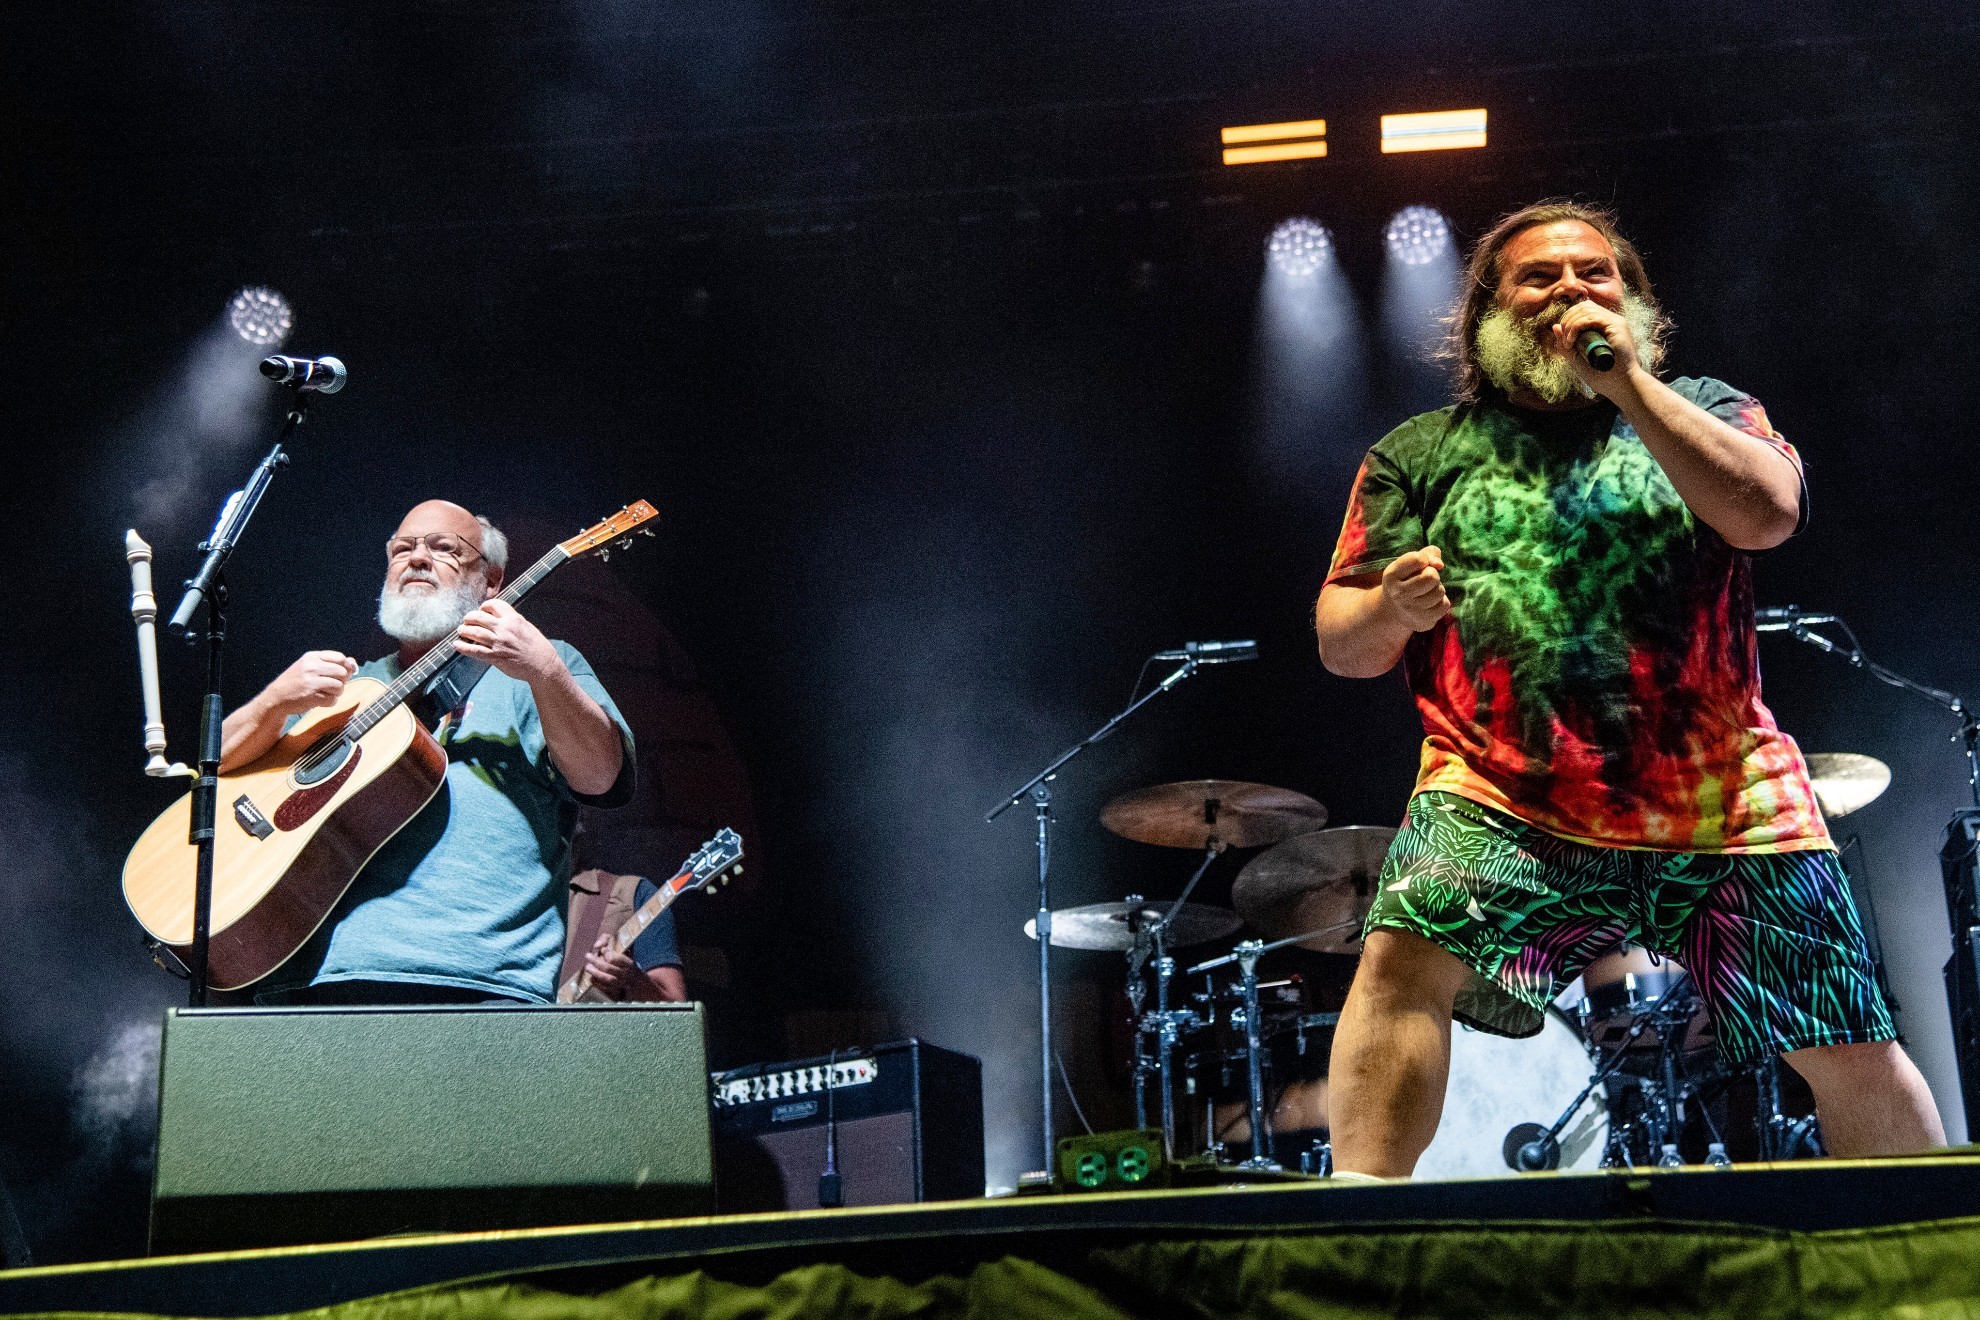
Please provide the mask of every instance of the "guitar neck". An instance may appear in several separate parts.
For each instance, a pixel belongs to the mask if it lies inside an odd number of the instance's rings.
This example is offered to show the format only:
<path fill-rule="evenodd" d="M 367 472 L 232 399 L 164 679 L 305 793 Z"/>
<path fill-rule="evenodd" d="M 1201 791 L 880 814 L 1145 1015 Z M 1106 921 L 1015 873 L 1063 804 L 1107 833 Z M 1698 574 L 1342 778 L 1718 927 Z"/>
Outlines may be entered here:
<path fill-rule="evenodd" d="M 613 948 L 620 953 L 626 953 L 650 924 L 676 900 L 694 874 L 690 868 L 683 870 L 667 881 L 660 883 L 656 894 L 639 907 L 618 929 L 613 938 Z M 587 969 L 578 971 L 559 991 L 558 1003 L 573 1003 L 589 991 L 593 983 L 591 972 Z"/>
<path fill-rule="evenodd" d="M 360 737 L 421 689 L 459 653 L 453 648 L 460 631 L 458 627 L 431 647 L 421 658 L 399 675 L 379 698 L 353 716 L 344 727 L 344 737 L 353 740 Z M 531 591 L 571 557 L 561 546 L 555 546 L 529 569 L 511 582 L 497 598 L 511 605 L 517 604 Z"/>
<path fill-rule="evenodd" d="M 691 878 L 692 870 L 684 870 L 669 880 L 659 884 L 657 893 L 638 908 L 620 927 L 614 938 L 614 947 L 620 953 L 626 952 L 654 920 L 672 904 L 682 891 L 685 881 Z"/>

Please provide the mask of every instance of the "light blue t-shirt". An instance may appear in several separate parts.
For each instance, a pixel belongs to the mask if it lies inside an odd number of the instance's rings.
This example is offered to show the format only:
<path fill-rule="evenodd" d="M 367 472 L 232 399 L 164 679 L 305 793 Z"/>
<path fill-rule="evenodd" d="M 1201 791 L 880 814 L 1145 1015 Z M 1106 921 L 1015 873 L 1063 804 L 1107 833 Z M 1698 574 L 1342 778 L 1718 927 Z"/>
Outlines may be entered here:
<path fill-rule="evenodd" d="M 370 860 L 327 923 L 290 965 L 286 981 L 316 983 L 361 980 L 436 984 L 543 1002 L 553 999 L 565 938 L 563 911 L 571 873 L 570 842 L 580 805 L 614 808 L 630 800 L 634 785 L 633 739 L 626 722 L 579 651 L 560 640 L 553 644 L 580 686 L 613 719 L 625 747 L 619 778 L 603 796 L 574 794 L 550 758 L 529 685 L 490 668 L 469 691 L 464 708 L 447 718 L 439 736 L 449 761 L 443 790 Z M 362 665 L 358 674 L 389 682 L 401 671 L 395 656 Z"/>

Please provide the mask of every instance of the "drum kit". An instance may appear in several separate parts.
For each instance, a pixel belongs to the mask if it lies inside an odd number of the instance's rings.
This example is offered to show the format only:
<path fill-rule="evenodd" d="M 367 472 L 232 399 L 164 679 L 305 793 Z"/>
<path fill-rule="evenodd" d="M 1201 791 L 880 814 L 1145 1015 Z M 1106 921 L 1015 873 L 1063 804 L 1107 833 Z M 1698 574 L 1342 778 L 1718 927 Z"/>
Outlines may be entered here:
<path fill-rule="evenodd" d="M 1159 1126 L 1171 1159 L 1201 1161 L 1248 1174 L 1281 1170 L 1284 1158 L 1308 1172 L 1328 1173 L 1326 1056 L 1339 1015 L 1309 1002 L 1310 975 L 1262 979 L 1260 959 L 1286 947 L 1332 957 L 1307 962 L 1345 970 L 1318 978 L 1345 984 L 1395 828 L 1328 824 L 1327 808 L 1304 794 L 1264 784 L 1224 780 L 1193 780 L 1144 788 L 1113 799 L 1100 813 L 1103 826 L 1129 840 L 1202 854 L 1177 899 L 1153 902 L 1141 896 L 1051 912 L 1051 946 L 1126 955 L 1125 994 L 1132 1040 L 1131 1088 L 1136 1127 Z M 1702 1144 L 1707 1165 L 1727 1165 L 1726 1097 L 1738 1087 L 1751 1097 L 1755 1135 L 1741 1153 L 1774 1160 L 1820 1150 L 1813 1118 L 1784 1115 L 1777 1061 L 1733 1066 L 1716 1058 L 1711 1021 L 1684 967 L 1627 945 L 1593 961 L 1549 1010 L 1537 1036 L 1515 1040 L 1454 1024 L 1449 1084 L 1440 1128 L 1416 1167 L 1417 1177 L 1462 1177 L 1517 1171 L 1680 1164 Z M 1889 783 L 1889 769 L 1868 756 L 1810 756 L 1818 799 L 1831 819 L 1868 805 Z M 1189 901 L 1209 868 L 1227 849 L 1257 849 L 1234 878 L 1230 908 Z M 1175 952 L 1228 940 L 1248 926 L 1253 933 L 1220 955 L 1182 968 Z M 1226 1150 L 1241 1141 L 1250 1147 L 1242 1159 Z"/>

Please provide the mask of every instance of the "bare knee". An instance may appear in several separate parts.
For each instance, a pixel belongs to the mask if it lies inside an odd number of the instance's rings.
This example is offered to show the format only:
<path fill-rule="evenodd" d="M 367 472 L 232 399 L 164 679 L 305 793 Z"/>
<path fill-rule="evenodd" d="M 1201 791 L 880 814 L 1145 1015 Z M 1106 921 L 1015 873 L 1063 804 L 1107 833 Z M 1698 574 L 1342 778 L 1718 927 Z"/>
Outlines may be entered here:
<path fill-rule="evenodd" d="M 1447 950 L 1418 934 L 1393 928 L 1378 928 L 1367 935 L 1353 985 L 1354 993 L 1393 1009 L 1419 1009 L 1448 1017 L 1458 993 L 1472 975 L 1470 968 Z"/>
<path fill-rule="evenodd" d="M 1870 1086 L 1907 1074 L 1910 1070 L 1902 1047 L 1895 1041 L 1878 1042 L 1852 1042 L 1803 1048 L 1784 1053 L 1781 1057 L 1814 1088 Z"/>

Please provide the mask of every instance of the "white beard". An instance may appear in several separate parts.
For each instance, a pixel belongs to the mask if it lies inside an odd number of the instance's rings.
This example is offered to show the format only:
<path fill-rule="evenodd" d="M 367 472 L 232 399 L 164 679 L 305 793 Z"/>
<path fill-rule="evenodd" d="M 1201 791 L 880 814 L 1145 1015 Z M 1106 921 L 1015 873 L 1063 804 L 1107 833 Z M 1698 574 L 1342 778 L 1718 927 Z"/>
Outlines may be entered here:
<path fill-rule="evenodd" d="M 395 640 L 412 645 L 429 645 L 451 634 L 464 617 L 486 599 L 486 579 L 481 573 L 463 579 L 452 588 L 440 587 L 436 577 L 415 575 L 409 581 L 426 581 L 434 584 L 434 590 L 406 593 L 403 584 L 388 580 L 380 595 L 378 621 L 382 630 Z"/>
<path fill-rule="evenodd" d="M 1568 306 L 1554 303 L 1530 321 L 1522 320 L 1503 307 L 1495 307 L 1479 320 L 1474 339 L 1476 360 L 1488 379 L 1506 395 L 1522 386 L 1552 405 L 1577 396 L 1593 401 L 1597 393 L 1582 380 L 1565 356 L 1551 348 L 1551 336 L 1544 334 L 1562 319 Z M 1624 315 L 1644 363 L 1654 372 L 1660 364 L 1655 359 L 1656 312 L 1633 294 L 1624 295 Z"/>

